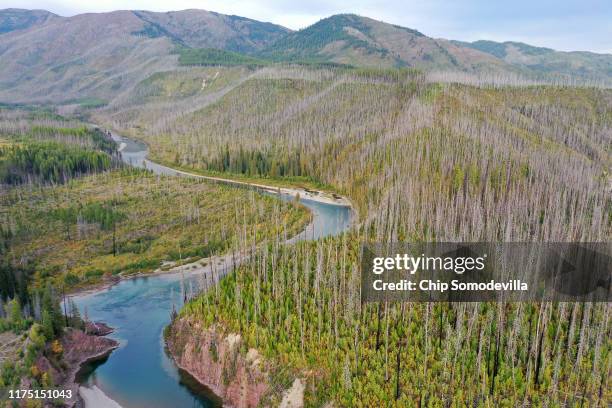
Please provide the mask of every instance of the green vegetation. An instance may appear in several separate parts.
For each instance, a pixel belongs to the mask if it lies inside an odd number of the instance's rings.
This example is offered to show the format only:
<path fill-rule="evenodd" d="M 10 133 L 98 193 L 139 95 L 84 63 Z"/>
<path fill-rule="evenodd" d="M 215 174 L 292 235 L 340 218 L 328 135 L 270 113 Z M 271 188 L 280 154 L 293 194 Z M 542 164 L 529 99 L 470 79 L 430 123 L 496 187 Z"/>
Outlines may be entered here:
<path fill-rule="evenodd" d="M 298 32 L 288 34 L 277 41 L 259 54 L 272 60 L 293 61 L 301 61 L 324 62 L 329 61 L 329 57 L 321 51 L 328 45 L 335 42 L 341 42 L 343 48 L 353 47 L 363 49 L 365 53 L 376 54 L 385 59 L 389 51 L 376 45 L 372 42 L 360 38 L 349 33 L 347 27 L 357 30 L 364 35 L 370 32 L 371 27 L 362 20 L 359 16 L 347 14 L 341 14 L 324 19 Z"/>
<path fill-rule="evenodd" d="M 27 183 L 49 183 L 53 184 L 64 183 L 73 178 L 92 173 L 98 173 L 116 166 L 116 146 L 109 136 L 97 129 L 91 129 L 79 124 L 73 123 L 48 111 L 37 109 L 8 108 L 10 109 L 0 109 L 0 122 L 2 129 L 0 136 L 0 184 L 16 185 Z"/>
<path fill-rule="evenodd" d="M 588 52 L 559 52 L 514 42 L 495 44 L 488 42 L 466 43 L 428 37 L 416 30 L 357 15 L 345 14 L 330 16 L 300 31 L 292 31 L 276 25 L 234 16 L 191 10 L 169 13 L 158 13 L 134 10 L 129 14 L 133 24 L 125 24 L 121 13 L 87 14 L 76 20 L 65 20 L 66 29 L 54 31 L 38 30 L 37 26 L 47 20 L 46 14 L 33 18 L 39 12 L 0 10 L 0 32 L 22 27 L 27 36 L 18 38 L 11 32 L 5 38 L 15 38 L 2 49 L 5 63 L 2 79 L 4 100 L 37 101 L 43 100 L 64 105 L 68 102 L 82 103 L 84 109 L 115 108 L 123 104 L 123 108 L 139 101 L 123 99 L 142 78 L 143 66 L 151 74 L 176 68 L 170 55 L 174 48 L 186 48 L 183 64 L 244 64 L 267 68 L 270 61 L 283 63 L 340 64 L 358 67 L 417 67 L 437 74 L 450 72 L 463 82 L 481 78 L 496 81 L 511 81 L 518 78 L 555 83 L 610 85 L 611 55 Z M 83 27 L 90 27 L 92 35 L 104 35 L 108 40 L 108 48 L 91 47 L 90 37 L 81 34 Z M 54 43 L 56 47 L 28 47 L 28 42 L 35 44 Z M 66 106 L 66 110 L 80 110 L 75 106 Z"/>
<path fill-rule="evenodd" d="M 102 55 L 71 31 L 44 34 L 46 43 L 70 45 L 70 55 L 92 51 L 87 59 L 61 60 L 46 48 L 24 53 L 17 41 L 7 45 L 6 75 L 3 95 L 39 98 L 43 81 L 50 93 L 47 97 L 87 109 L 94 120 L 146 141 L 154 160 L 189 171 L 254 181 L 322 187 L 347 196 L 356 206 L 360 223 L 345 236 L 288 246 L 285 238 L 302 228 L 308 216 L 299 205 L 282 203 L 254 193 L 195 180 L 161 177 L 117 165 L 117 150 L 107 135 L 45 109 L 0 105 L 0 333 L 2 341 L 14 342 L 9 363 L 4 355 L 0 390 L 31 377 L 39 387 L 54 383 L 32 368 L 34 359 L 42 354 L 58 363 L 61 350 L 53 345 L 68 325 L 79 326 L 78 313 L 60 318 L 58 288 L 74 289 L 132 274 L 160 270 L 229 251 L 257 248 L 254 255 L 212 289 L 189 301 L 166 335 L 186 339 L 197 325 L 240 337 L 243 356 L 253 347 L 262 355 L 270 390 L 259 405 L 276 405 L 295 377 L 304 380 L 306 406 L 534 406 L 610 406 L 611 304 L 550 303 L 534 304 L 361 304 L 358 251 L 363 242 L 471 241 L 609 241 L 612 234 L 611 168 L 612 90 L 565 85 L 576 83 L 610 84 L 610 56 L 583 53 L 563 53 L 519 43 L 478 42 L 469 44 L 430 39 L 419 32 L 352 15 L 332 16 L 296 33 L 236 17 L 206 14 L 217 30 L 202 29 L 201 18 L 187 19 L 183 13 L 133 13 L 144 22 L 142 30 L 129 33 L 122 24 L 90 24 L 110 39 Z M 181 70 L 168 71 L 167 43 L 161 36 L 175 43 Z M 237 374 L 234 354 L 221 371 L 224 384 Z M 8 31 L 35 22 L 9 13 Z M 207 353 L 214 362 L 222 362 L 223 344 L 213 343 Z M 521 76 L 564 86 L 533 86 Z M 144 80 L 136 66 L 145 66 L 153 74 Z M 43 41 L 34 31 L 26 37 Z M 216 48 L 187 48 L 192 44 Z"/>
<path fill-rule="evenodd" d="M 179 55 L 179 64 L 189 66 L 197 65 L 201 66 L 212 65 L 228 66 L 245 65 L 253 67 L 258 67 L 267 65 L 269 62 L 264 60 L 229 51 L 211 48 L 189 48 L 181 47 L 176 51 Z"/>
<path fill-rule="evenodd" d="M 23 131 L 7 136 L 13 138 L 18 142 L 26 142 L 30 140 L 43 141 L 53 141 L 76 145 L 82 148 L 89 148 L 102 151 L 112 155 L 116 152 L 117 148 L 115 142 L 107 135 L 97 128 L 91 129 L 84 126 L 72 127 L 60 127 L 56 125 L 40 125 L 34 124 L 27 131 Z M 37 112 L 27 116 L 28 121 L 39 118 L 44 120 L 49 114 L 42 112 Z"/>
<path fill-rule="evenodd" d="M 78 147 L 72 147 L 55 142 L 34 142 L 29 144 L 0 148 L 0 183 L 16 185 L 34 181 L 45 183 L 64 183 L 70 179 L 85 174 L 99 172 L 109 169 L 111 165 L 111 158 L 108 154 L 92 151 L 86 151 Z"/>
<path fill-rule="evenodd" d="M 175 51 L 179 56 L 179 64 L 186 66 L 204 66 L 208 65 L 229 66 L 247 66 L 253 68 L 269 66 L 275 63 L 289 63 L 315 67 L 338 67 L 351 68 L 350 64 L 337 63 L 321 52 L 324 47 L 334 42 L 341 42 L 343 48 L 355 47 L 368 54 L 384 59 L 391 58 L 389 50 L 375 46 L 374 42 L 366 41 L 348 33 L 345 27 L 351 27 L 365 33 L 369 33 L 370 27 L 360 17 L 352 15 L 339 15 L 321 21 L 306 29 L 282 37 L 272 45 L 264 50 L 247 55 L 227 50 L 212 48 L 191 48 L 183 46 L 177 47 Z M 406 65 L 398 59 L 393 65 L 400 66 Z M 408 32 L 423 36 L 414 30 L 404 29 Z"/>
<path fill-rule="evenodd" d="M 451 41 L 458 46 L 472 48 L 492 55 L 517 67 L 523 68 L 525 72 L 531 71 L 531 77 L 547 78 L 560 78 L 572 81 L 583 79 L 596 83 L 600 82 L 606 84 L 610 77 L 610 56 L 605 54 L 597 54 L 589 52 L 560 52 L 549 48 L 533 46 L 525 43 L 508 41 L 503 43 L 483 40 L 473 42 Z"/>
<path fill-rule="evenodd" d="M 218 156 L 209 163 L 208 168 L 213 171 L 234 173 L 237 174 L 264 176 L 279 177 L 292 176 L 302 176 L 302 169 L 300 163 L 300 152 L 296 151 L 277 161 L 273 160 L 271 153 L 251 152 L 244 152 L 241 148 L 236 156 L 230 157 L 229 145 L 226 145 L 224 149 L 219 152 Z"/>
<path fill-rule="evenodd" d="M 113 279 L 118 275 L 150 272 L 222 254 L 245 240 L 255 244 L 274 236 L 294 235 L 303 229 L 310 216 L 299 203 L 286 203 L 248 189 L 239 189 L 198 179 L 157 176 L 145 170 L 117 166 L 116 148 L 108 134 L 42 111 L 11 108 L 0 112 L 0 181 L 4 183 L 0 197 L 0 340 L 7 343 L 0 350 L 0 400 L 6 399 L 5 390 L 27 384 L 28 389 L 57 387 L 53 373 L 63 373 L 67 368 L 62 346 L 83 339 L 83 333 L 71 329 L 83 329 L 84 324 L 75 305 L 64 299 L 65 316 L 59 306 L 59 293 Z M 270 216 L 277 222 L 269 223 Z"/>
<path fill-rule="evenodd" d="M 235 248 L 245 250 L 251 242 L 266 242 L 253 257 L 214 289 L 190 301 L 179 316 L 228 333 L 239 333 L 244 341 L 242 354 L 254 347 L 263 354 L 272 389 L 263 405 L 273 405 L 296 376 L 306 381 L 306 406 L 320 406 L 331 401 L 336 406 L 606 406 L 610 400 L 609 371 L 612 346 L 609 304 L 360 304 L 359 245 L 364 242 L 471 241 L 607 241 L 612 235 L 612 201 L 609 194 L 611 158 L 609 131 L 612 126 L 612 92 L 607 89 L 554 86 L 477 86 L 432 82 L 431 75 L 412 70 L 340 69 L 272 64 L 261 70 L 230 66 L 156 74 L 141 82 L 130 97 L 138 103 L 96 111 L 97 119 L 148 142 L 154 160 L 187 170 L 244 179 L 323 186 L 348 196 L 357 208 L 361 224 L 347 236 L 285 247 L 282 232 L 303 225 L 304 216 L 299 209 L 193 180 L 169 179 L 129 170 L 90 175 L 54 188 L 14 188 L 2 198 L 4 247 L 11 251 L 10 259 L 26 259 L 25 265 L 10 263 L 4 270 L 15 271 L 3 293 L 20 297 L 25 276 L 33 276 L 36 288 L 47 280 L 72 287 L 100 281 L 113 274 L 147 271 Z M 243 64 L 240 56 L 205 52 L 203 59 L 217 57 L 226 65 Z M 170 328 L 167 333 L 178 338 L 193 335 Z M 312 38 L 322 42 L 329 33 L 324 30 Z M 340 26 L 331 31 L 340 38 L 347 32 Z M 213 359 L 220 359 L 216 346 L 208 350 Z M 235 367 L 228 366 L 223 377 L 235 375 Z M 22 143 L 10 136 L 1 143 Z"/>
<path fill-rule="evenodd" d="M 241 333 L 243 343 L 240 349 L 243 354 L 254 347 L 266 358 L 271 389 L 263 405 L 278 405 L 283 390 L 298 376 L 306 386 L 305 406 L 322 406 L 332 401 L 335 406 L 514 406 L 525 403 L 532 406 L 553 405 L 578 405 L 586 401 L 591 406 L 605 406 L 610 397 L 608 372 L 612 348 L 608 318 L 610 306 L 605 304 L 545 303 L 490 304 L 484 303 L 442 304 L 423 303 L 360 304 L 359 237 L 352 235 L 289 247 L 271 245 L 221 283 L 219 290 L 212 290 L 187 304 L 178 318 L 201 322 L 204 326 L 221 328 L 222 334 Z M 169 335 L 178 337 L 188 335 L 170 330 Z"/>
<path fill-rule="evenodd" d="M 610 125 L 609 91 L 584 88 L 532 87 L 479 88 L 460 85 L 428 84 L 418 72 L 346 70 L 337 71 L 294 69 L 251 79 L 230 90 L 213 104 L 164 124 L 163 131 L 139 135 L 147 140 L 154 160 L 187 169 L 271 178 L 297 175 L 317 184 L 330 186 L 354 199 L 362 215 L 367 211 L 375 216 L 386 191 L 412 175 L 402 188 L 414 191 L 400 206 L 415 212 L 407 217 L 427 224 L 435 206 L 443 207 L 447 198 L 461 192 L 467 198 L 459 203 L 467 208 L 483 199 L 482 190 L 487 186 L 501 190 L 500 175 L 510 178 L 510 193 L 526 198 L 535 184 L 557 196 L 565 196 L 563 205 L 571 205 L 569 196 L 585 196 L 583 184 L 566 182 L 585 171 L 598 181 L 612 161 L 605 147 L 605 127 Z M 533 213 L 525 207 L 514 207 L 513 221 L 525 224 L 521 231 L 528 232 Z M 468 188 L 460 191 L 450 181 L 457 165 L 464 175 L 472 174 Z M 413 232 L 425 239 L 448 234 L 441 225 L 435 235 L 431 228 L 422 225 Z M 531 196 L 529 204 L 547 211 L 547 205 Z M 387 177 L 384 169 L 394 168 L 395 177 Z M 502 219 L 493 217 L 482 221 L 496 223 Z M 519 177 L 527 166 L 530 177 Z M 549 123 L 554 120 L 559 131 L 553 131 Z M 594 187 L 591 192 L 601 197 L 601 190 Z M 503 206 L 503 197 L 497 196 L 496 202 Z M 418 180 L 429 180 L 432 184 L 424 185 Z M 415 200 L 417 204 L 411 207 L 405 203 Z"/>
<path fill-rule="evenodd" d="M 328 61 L 324 58 L 306 57 L 286 57 L 278 55 L 266 55 L 258 57 L 250 56 L 234 52 L 210 48 L 195 48 L 179 47 L 176 52 L 179 54 L 179 64 L 185 66 L 224 66 L 228 67 L 237 66 L 243 66 L 249 68 L 260 68 L 272 65 L 276 63 L 281 65 L 287 63 L 304 66 L 324 68 L 353 68 L 348 64 L 344 64 Z"/>
<path fill-rule="evenodd" d="M 33 191 L 17 188 L 9 190 L 0 200 L 0 212 L 5 215 L 0 223 L 2 230 L 7 232 L 5 242 L 9 249 L 7 259 L 19 259 L 33 265 L 35 282 L 43 282 L 48 278 L 69 287 L 97 282 L 112 275 L 151 271 L 161 267 L 163 261 L 184 262 L 223 253 L 238 241 L 239 229 L 248 228 L 248 236 L 258 241 L 267 236 L 273 236 L 285 229 L 290 235 L 300 230 L 306 221 L 306 212 L 290 204 L 281 205 L 270 197 L 259 197 L 256 193 L 194 179 L 152 176 L 148 172 L 127 169 L 71 181 L 65 186 L 43 188 Z M 278 225 L 267 224 L 270 214 L 277 214 Z"/>
<path fill-rule="evenodd" d="M 11 330 L 15 335 L 10 342 L 18 347 L 11 348 L 16 355 L 4 355 L 5 349 L 0 351 L 0 402 L 8 397 L 5 393 L 9 389 L 17 389 L 25 378 L 29 385 L 28 389 L 47 389 L 55 385 L 51 376 L 51 369 L 47 372 L 41 372 L 36 365 L 37 360 L 43 356 L 49 360 L 52 366 L 60 367 L 62 347 L 58 340 L 62 335 L 67 324 L 74 328 L 81 328 L 83 323 L 79 316 L 71 315 L 65 317 L 60 308 L 60 296 L 51 285 L 47 285 L 42 289 L 34 291 L 33 296 L 34 302 L 37 306 L 37 310 L 30 314 L 23 311 L 20 302 L 16 299 L 11 300 L 4 304 L 0 303 L 3 313 L 7 312 L 4 319 L 0 313 L 0 338 L 10 338 L 2 331 Z"/>
<path fill-rule="evenodd" d="M 292 184 L 297 177 L 347 195 L 357 205 L 363 225 L 345 237 L 287 247 L 276 241 L 220 284 L 220 288 L 190 301 L 168 333 L 179 339 L 193 334 L 177 330 L 194 320 L 227 334 L 240 333 L 243 353 L 254 347 L 264 355 L 272 389 L 264 404 L 274 405 L 297 376 L 306 382 L 306 406 L 320 406 L 332 400 L 335 406 L 480 406 L 605 405 L 609 399 L 608 370 L 612 348 L 608 304 L 415 304 L 363 305 L 359 303 L 359 243 L 366 241 L 606 241 L 612 234 L 611 200 L 607 191 L 612 163 L 607 130 L 612 124 L 612 95 L 609 90 L 547 86 L 483 87 L 430 83 L 418 72 L 299 69 L 279 69 L 249 79 L 201 110 L 177 118 L 161 132 L 147 132 L 146 138 L 155 159 L 190 170 Z"/>

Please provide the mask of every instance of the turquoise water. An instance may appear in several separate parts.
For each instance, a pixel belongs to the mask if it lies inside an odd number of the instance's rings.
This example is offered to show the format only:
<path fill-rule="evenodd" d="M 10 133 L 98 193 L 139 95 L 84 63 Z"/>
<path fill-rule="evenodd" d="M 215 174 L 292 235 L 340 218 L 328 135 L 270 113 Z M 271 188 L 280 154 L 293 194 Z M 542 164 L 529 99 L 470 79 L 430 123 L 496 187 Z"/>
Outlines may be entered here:
<path fill-rule="evenodd" d="M 178 309 L 181 305 L 180 287 L 181 278 L 197 287 L 198 275 L 165 274 L 122 281 L 112 287 L 91 294 L 73 297 L 82 314 L 86 308 L 90 319 L 104 321 L 116 330 L 110 337 L 120 341 L 120 347 L 111 354 L 107 360 L 86 366 L 79 375 L 80 383 L 86 386 L 97 386 L 106 394 L 125 408 L 210 407 L 219 406 L 220 401 L 208 390 L 200 386 L 187 374 L 179 370 L 165 352 L 163 338 L 163 329 L 170 321 L 170 316 L 173 305 Z M 311 239 L 340 233 L 350 227 L 351 211 L 348 207 L 321 203 L 309 200 L 300 201 L 314 213 L 313 226 L 300 235 L 298 239 Z M 175 171 L 146 161 L 146 145 L 125 138 L 117 137 L 117 141 L 126 144 L 122 152 L 123 160 L 135 166 L 146 167 L 159 174 L 176 175 Z M 290 195 L 281 199 L 290 200 Z"/>

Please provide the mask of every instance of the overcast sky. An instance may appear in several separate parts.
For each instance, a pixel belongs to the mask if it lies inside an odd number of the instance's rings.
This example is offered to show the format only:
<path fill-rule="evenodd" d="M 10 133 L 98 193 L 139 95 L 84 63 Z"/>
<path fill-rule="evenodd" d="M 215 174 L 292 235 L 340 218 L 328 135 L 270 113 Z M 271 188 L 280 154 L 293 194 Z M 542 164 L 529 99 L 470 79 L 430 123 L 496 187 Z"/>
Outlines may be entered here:
<path fill-rule="evenodd" d="M 329 15 L 340 13 L 353 13 L 416 29 L 429 36 L 471 41 L 481 39 L 500 41 L 512 40 L 562 50 L 586 50 L 598 52 L 612 53 L 612 0 L 393 0 L 159 0 L 0 0 L 0 8 L 11 7 L 45 9 L 66 17 L 85 12 L 98 12 L 122 9 L 133 9 L 163 11 L 197 8 L 228 14 L 233 14 L 278 24 L 294 29 L 303 28 Z"/>

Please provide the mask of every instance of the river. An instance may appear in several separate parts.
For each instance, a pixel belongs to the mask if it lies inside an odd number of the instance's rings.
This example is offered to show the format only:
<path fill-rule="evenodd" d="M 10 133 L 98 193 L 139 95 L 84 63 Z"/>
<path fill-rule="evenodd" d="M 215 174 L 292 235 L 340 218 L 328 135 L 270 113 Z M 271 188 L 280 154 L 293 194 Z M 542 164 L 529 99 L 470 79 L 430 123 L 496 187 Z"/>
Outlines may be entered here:
<path fill-rule="evenodd" d="M 180 286 L 182 278 L 185 284 L 193 283 L 197 288 L 198 274 L 168 273 L 123 280 L 111 287 L 72 297 L 83 315 L 86 309 L 89 320 L 103 321 L 116 330 L 111 336 L 121 344 L 107 359 L 83 367 L 78 377 L 79 383 L 91 394 L 106 396 L 125 408 L 211 407 L 220 405 L 218 398 L 205 388 L 201 386 L 186 373 L 180 371 L 166 353 L 163 338 L 163 328 L 169 324 L 172 307 L 181 308 Z M 351 226 L 352 211 L 349 206 L 302 198 L 300 202 L 312 212 L 313 220 L 306 230 L 293 239 L 314 239 L 341 233 Z M 187 176 L 182 172 L 146 160 L 147 148 L 144 143 L 119 136 L 112 136 L 120 145 L 122 160 L 136 167 L 146 167 L 155 173 L 174 176 Z M 87 408 L 108 407 L 110 401 L 93 398 Z M 292 194 L 277 194 L 283 200 L 293 200 Z M 269 191 L 261 191 L 266 194 L 274 194 Z"/>

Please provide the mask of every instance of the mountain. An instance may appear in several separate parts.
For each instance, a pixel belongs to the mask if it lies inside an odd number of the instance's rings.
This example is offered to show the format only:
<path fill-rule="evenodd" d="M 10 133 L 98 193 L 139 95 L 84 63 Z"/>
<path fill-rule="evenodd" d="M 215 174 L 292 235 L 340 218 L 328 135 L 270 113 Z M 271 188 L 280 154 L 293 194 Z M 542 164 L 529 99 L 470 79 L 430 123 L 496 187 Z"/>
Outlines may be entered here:
<path fill-rule="evenodd" d="M 156 72 L 174 69 L 177 65 L 176 46 L 197 47 L 209 47 L 246 52 L 253 52 L 266 46 L 289 31 L 285 28 L 240 17 L 230 16 L 198 10 L 186 10 L 181 12 L 158 13 L 142 11 L 118 11 L 107 13 L 91 13 L 68 17 L 50 16 L 36 24 L 32 22 L 28 29 L 14 30 L 0 35 L 0 100 L 53 102 L 92 97 L 104 100 L 110 99 Z M 0 11 L 0 17 L 16 14 L 12 10 Z"/>
<path fill-rule="evenodd" d="M 375 68 L 412 67 L 432 71 L 453 71 L 499 75 L 516 75 L 539 79 L 562 75 L 578 78 L 596 79 L 610 83 L 612 76 L 612 56 L 583 52 L 560 52 L 519 43 L 474 42 L 470 43 L 430 38 L 419 31 L 351 14 L 333 15 L 297 32 L 273 24 L 201 10 L 189 10 L 161 13 L 145 11 L 121 11 L 83 14 L 70 17 L 61 17 L 45 11 L 7 9 L 0 12 L 0 101 L 19 102 L 59 102 L 87 100 L 97 106 L 124 94 L 148 77 L 157 72 L 176 70 L 181 65 L 243 65 L 260 66 L 278 62 L 300 62 L 332 63 Z"/>
<path fill-rule="evenodd" d="M 58 16 L 47 11 L 41 10 L 29 10 L 12 8 L 8 9 L 0 10 L 0 35 L 11 31 L 28 29 L 33 26 L 45 23 L 46 21 L 58 18 Z"/>
<path fill-rule="evenodd" d="M 68 18 L 57 18 L 26 30 L 15 31 L 0 35 L 0 97 L 4 100 L 52 102 L 79 98 L 85 95 L 104 99 L 126 87 L 143 79 L 151 73 L 172 66 L 171 52 L 174 46 L 167 38 L 155 38 L 134 34 L 145 29 L 145 23 L 131 11 L 118 11 L 113 13 L 83 14 Z"/>
<path fill-rule="evenodd" d="M 548 73 L 563 74 L 572 76 L 576 75 L 595 78 L 612 78 L 612 55 L 578 51 L 572 52 L 562 52 L 548 48 L 532 46 L 521 42 L 498 42 L 481 40 L 473 42 L 452 41 L 452 43 L 462 47 L 466 47 L 487 53 L 500 59 L 509 64 L 542 73 Z"/>
<path fill-rule="evenodd" d="M 471 71 L 482 69 L 514 70 L 498 59 L 488 54 L 471 48 L 455 46 L 444 40 L 442 41 L 428 37 L 416 30 L 386 23 L 369 18 L 350 14 L 341 14 L 324 19 L 311 26 L 283 37 L 258 54 L 261 56 L 281 60 L 325 61 L 358 66 L 383 67 L 403 67 L 407 66 L 428 69 L 455 69 Z"/>
<path fill-rule="evenodd" d="M 145 11 L 134 11 L 135 15 L 145 22 L 143 33 L 152 37 L 165 36 L 183 45 L 196 48 L 214 48 L 243 53 L 252 53 L 261 49 L 287 34 L 290 30 L 281 26 L 269 23 L 261 22 L 238 16 L 232 16 L 201 10 L 194 9 L 174 12 L 160 13 Z"/>
<path fill-rule="evenodd" d="M 612 55 L 599 54 L 588 52 L 562 52 L 515 42 L 498 43 L 490 41 L 479 41 L 472 43 L 431 38 L 416 30 L 399 26 L 352 14 L 341 14 L 326 18 L 302 30 L 287 34 L 259 53 L 260 56 L 277 60 L 327 62 L 373 67 L 415 67 L 427 70 L 457 71 L 478 73 L 515 74 L 533 78 L 542 78 L 546 76 L 561 76 L 609 82 L 612 77 Z"/>

